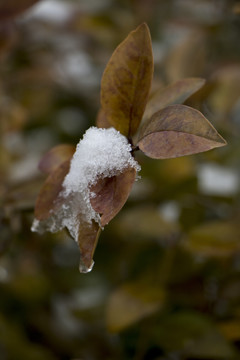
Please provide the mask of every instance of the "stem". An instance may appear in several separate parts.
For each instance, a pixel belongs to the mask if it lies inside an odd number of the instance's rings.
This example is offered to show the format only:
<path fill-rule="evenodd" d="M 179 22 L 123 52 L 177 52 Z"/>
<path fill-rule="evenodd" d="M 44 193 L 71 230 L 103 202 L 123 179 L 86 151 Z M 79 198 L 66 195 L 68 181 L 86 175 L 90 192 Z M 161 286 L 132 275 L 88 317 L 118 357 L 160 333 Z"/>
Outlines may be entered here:
<path fill-rule="evenodd" d="M 128 142 L 130 143 L 132 150 L 131 149 L 132 156 L 134 153 L 134 152 L 139 150 L 139 147 L 133 144 L 132 139 L 130 138 L 128 138 Z"/>
<path fill-rule="evenodd" d="M 133 144 L 132 149 L 132 151 L 130 152 L 134 153 L 134 152 L 139 150 L 139 147 L 138 146 L 134 146 Z"/>

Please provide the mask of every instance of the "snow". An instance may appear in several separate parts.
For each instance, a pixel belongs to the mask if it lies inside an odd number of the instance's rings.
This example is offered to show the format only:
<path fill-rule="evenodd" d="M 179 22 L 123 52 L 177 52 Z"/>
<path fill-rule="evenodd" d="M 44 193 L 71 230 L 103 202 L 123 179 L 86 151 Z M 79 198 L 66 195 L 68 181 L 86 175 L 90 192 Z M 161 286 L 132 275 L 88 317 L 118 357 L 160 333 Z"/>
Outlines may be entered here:
<path fill-rule="evenodd" d="M 128 142 L 126 137 L 122 135 L 114 128 L 106 129 L 91 127 L 85 134 L 83 138 L 78 144 L 72 159 L 69 172 L 66 176 L 63 182 L 63 192 L 57 197 L 61 199 L 62 204 L 55 213 L 54 211 L 51 217 L 44 221 L 34 220 L 31 230 L 41 232 L 46 231 L 56 232 L 66 227 L 69 231 L 73 238 L 77 241 L 78 235 L 78 231 L 81 221 L 91 224 L 93 220 L 100 224 L 100 215 L 92 208 L 90 200 L 93 195 L 90 190 L 91 186 L 97 183 L 98 179 L 117 175 L 128 168 L 135 168 L 138 173 L 140 166 L 134 159 L 131 154 L 131 146 Z"/>
<path fill-rule="evenodd" d="M 70 170 L 64 181 L 65 193 L 68 194 L 72 192 L 84 191 L 90 185 L 95 184 L 97 179 L 99 176 L 108 177 L 114 176 L 117 172 L 121 172 L 128 167 L 133 167 L 137 170 L 139 170 L 139 166 L 133 158 L 131 154 L 131 146 L 128 142 L 125 136 L 121 135 L 118 131 L 113 128 L 107 129 L 101 129 L 93 127 L 87 131 L 82 139 L 77 146 L 77 148 L 72 160 Z M 83 176 L 79 176 L 80 173 Z"/>

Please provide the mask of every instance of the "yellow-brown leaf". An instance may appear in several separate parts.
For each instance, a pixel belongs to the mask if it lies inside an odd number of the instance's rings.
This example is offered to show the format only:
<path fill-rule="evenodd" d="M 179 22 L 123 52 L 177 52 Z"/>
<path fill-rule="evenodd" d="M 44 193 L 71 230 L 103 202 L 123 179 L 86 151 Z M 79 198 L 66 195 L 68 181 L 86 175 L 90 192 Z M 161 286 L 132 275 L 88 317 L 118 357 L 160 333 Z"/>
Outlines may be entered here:
<path fill-rule="evenodd" d="M 201 88 L 205 84 L 205 80 L 201 78 L 187 78 L 176 81 L 165 88 L 159 90 L 155 92 L 148 102 L 145 111 L 144 118 L 148 119 L 156 112 L 170 105 L 175 104 L 181 104 L 189 97 Z"/>
<path fill-rule="evenodd" d="M 120 332 L 143 318 L 151 315 L 159 310 L 163 306 L 165 299 L 165 293 L 162 287 L 158 286 L 150 280 L 146 281 L 141 279 L 136 282 L 126 283 L 113 292 L 110 297 L 107 308 L 107 323 L 108 329 L 112 332 Z"/>
<path fill-rule="evenodd" d="M 128 36 L 115 50 L 107 65 L 102 78 L 101 87 L 101 101 L 102 107 L 111 125 L 121 132 L 124 136 L 131 137 L 137 130 L 144 112 L 150 90 L 153 72 L 153 60 L 150 33 L 147 25 L 144 23 L 135 30 L 131 32 Z"/>

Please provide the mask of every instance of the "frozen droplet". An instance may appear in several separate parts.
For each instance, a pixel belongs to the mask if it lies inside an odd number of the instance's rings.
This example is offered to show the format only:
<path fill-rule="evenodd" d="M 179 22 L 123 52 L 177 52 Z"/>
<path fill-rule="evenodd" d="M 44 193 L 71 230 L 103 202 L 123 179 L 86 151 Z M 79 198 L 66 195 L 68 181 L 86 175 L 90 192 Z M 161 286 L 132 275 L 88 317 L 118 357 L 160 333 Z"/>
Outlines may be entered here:
<path fill-rule="evenodd" d="M 93 260 L 90 266 L 91 267 L 87 267 L 81 260 L 80 258 L 80 260 L 79 269 L 80 273 L 87 273 L 91 272 L 92 269 L 94 265 L 94 261 Z"/>
<path fill-rule="evenodd" d="M 36 219 L 34 219 L 34 220 L 31 227 L 31 231 L 33 232 L 37 232 L 38 230 L 39 225 L 39 221 Z"/>

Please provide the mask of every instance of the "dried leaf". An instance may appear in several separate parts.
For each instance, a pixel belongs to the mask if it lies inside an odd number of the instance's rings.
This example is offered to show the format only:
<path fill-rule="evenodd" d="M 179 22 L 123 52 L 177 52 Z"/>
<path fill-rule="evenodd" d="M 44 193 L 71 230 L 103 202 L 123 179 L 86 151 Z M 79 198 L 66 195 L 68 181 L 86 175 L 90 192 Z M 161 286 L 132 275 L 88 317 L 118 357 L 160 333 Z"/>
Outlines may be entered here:
<path fill-rule="evenodd" d="M 110 331 L 115 332 L 121 331 L 147 316 L 151 315 L 157 311 L 163 306 L 165 299 L 165 293 L 163 289 L 150 281 L 147 282 L 142 280 L 135 282 L 127 283 L 115 290 L 110 297 L 107 309 L 107 325 Z"/>
<path fill-rule="evenodd" d="M 107 118 L 103 109 L 101 107 L 99 111 L 99 113 L 98 111 L 96 122 L 96 126 L 99 128 L 107 128 L 105 129 L 112 127 L 112 126 L 109 122 Z"/>
<path fill-rule="evenodd" d="M 79 265 L 80 272 L 85 273 L 91 271 L 93 264 L 93 257 L 95 249 L 97 244 L 101 229 L 97 223 L 93 221 L 92 224 L 87 223 L 81 221 L 78 236 L 78 242 L 81 256 L 80 261 L 80 267 Z"/>
<path fill-rule="evenodd" d="M 39 1 L 40 0 L 10 0 L 6 1 L 2 0 L 0 2 L 0 20 L 2 21 L 7 20 L 10 18 L 16 17 L 18 15 L 22 12 L 26 10 L 33 5 Z"/>
<path fill-rule="evenodd" d="M 156 113 L 152 117 L 140 133 L 138 144 L 139 148 L 149 157 L 159 159 L 163 159 L 176 157 L 198 153 L 226 145 L 225 140 L 220 136 L 216 130 L 200 112 L 194 109 L 184 105 L 171 105 Z"/>
<path fill-rule="evenodd" d="M 101 225 L 104 226 L 109 223 L 110 220 L 116 216 L 116 215 L 121 209 L 127 200 L 136 176 L 136 170 L 132 168 L 126 168 L 128 169 L 116 176 L 100 179 L 90 190 L 96 195 L 90 199 L 91 205 L 95 211 L 102 215 L 101 218 Z"/>
<path fill-rule="evenodd" d="M 145 22 L 135 30 L 131 32 L 128 36 L 117 48 L 114 52 L 103 74 L 101 86 L 101 99 L 102 107 L 110 123 L 125 136 L 131 137 L 137 130 L 144 112 L 151 84 L 153 72 L 153 63 L 151 41 L 149 30 Z"/>
<path fill-rule="evenodd" d="M 156 112 L 170 105 L 175 104 L 181 104 L 189 97 L 201 88 L 205 84 L 205 80 L 200 78 L 188 78 L 182 79 L 177 81 L 163 89 L 157 90 L 149 100 L 147 104 L 145 112 L 144 117 L 148 119 Z"/>
<path fill-rule="evenodd" d="M 38 166 L 40 170 L 44 173 L 49 174 L 53 171 L 54 171 L 64 162 L 71 159 L 75 151 L 75 147 L 71 145 L 66 144 L 63 144 L 56 146 L 46 153 L 41 160 Z"/>
<path fill-rule="evenodd" d="M 59 165 L 48 177 L 45 182 L 40 191 L 36 202 L 35 209 L 35 218 L 39 220 L 46 220 L 50 215 L 51 217 L 51 212 L 59 206 L 60 202 L 56 201 L 60 192 L 62 191 L 62 184 L 65 177 L 69 170 L 70 164 L 70 160 L 67 160 Z"/>
<path fill-rule="evenodd" d="M 239 226 L 231 222 L 221 221 L 214 221 L 204 224 L 200 225 L 194 228 L 189 234 L 187 239 L 183 242 L 183 246 L 189 251 L 195 254 L 206 257 L 225 258 L 233 255 L 239 252 L 240 248 L 239 239 Z"/>

